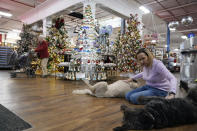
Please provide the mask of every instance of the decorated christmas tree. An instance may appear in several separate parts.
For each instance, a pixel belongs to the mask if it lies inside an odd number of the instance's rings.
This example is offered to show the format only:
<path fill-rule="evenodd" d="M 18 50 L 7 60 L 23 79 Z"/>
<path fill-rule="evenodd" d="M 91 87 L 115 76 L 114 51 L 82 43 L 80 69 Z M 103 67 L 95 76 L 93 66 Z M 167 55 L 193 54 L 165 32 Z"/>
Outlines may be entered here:
<path fill-rule="evenodd" d="M 117 65 L 118 69 L 122 72 L 134 72 L 139 71 L 139 66 L 138 66 L 135 58 L 136 56 L 137 50 L 142 47 L 141 46 L 142 43 L 140 39 L 140 35 L 138 27 L 140 23 L 139 21 L 138 23 L 138 18 L 137 14 L 135 15 L 130 14 L 130 17 L 127 21 L 127 29 L 125 34 L 121 35 L 119 31 L 119 33 L 118 36 L 114 45 L 114 53 L 116 54 L 117 60 Z"/>
<path fill-rule="evenodd" d="M 57 66 L 59 63 L 64 61 L 64 55 L 63 55 L 66 50 L 67 48 L 68 50 L 69 43 L 67 39 L 68 38 L 67 31 L 65 28 L 64 23 L 64 19 L 62 17 L 58 17 L 58 18 L 53 19 L 52 24 L 52 26 L 48 28 L 49 34 L 46 38 L 46 39 L 49 43 L 49 54 L 50 54 L 48 63 L 48 67 L 49 73 L 53 73 L 54 69 L 56 69 L 56 71 L 63 71 L 63 67 L 57 67 Z"/>
<path fill-rule="evenodd" d="M 18 46 L 19 48 L 17 50 L 18 55 L 20 55 L 24 53 L 24 52 L 28 52 L 30 49 L 31 51 L 30 47 L 35 47 L 36 45 L 36 39 L 35 35 L 31 33 L 31 28 L 27 25 L 23 25 L 22 32 L 20 34 L 21 39 L 17 41 Z"/>

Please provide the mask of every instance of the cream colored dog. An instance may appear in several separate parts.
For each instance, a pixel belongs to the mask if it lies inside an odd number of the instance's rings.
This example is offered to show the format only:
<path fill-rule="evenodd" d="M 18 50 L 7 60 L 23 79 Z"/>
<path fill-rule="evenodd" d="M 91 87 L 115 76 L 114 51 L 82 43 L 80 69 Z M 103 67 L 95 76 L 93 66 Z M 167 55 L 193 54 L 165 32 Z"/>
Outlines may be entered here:
<path fill-rule="evenodd" d="M 129 83 L 122 80 L 119 80 L 113 83 L 108 85 L 107 82 L 99 82 L 97 83 L 93 86 L 89 84 L 89 81 L 85 80 L 83 81 L 88 85 L 88 89 L 76 90 L 73 91 L 73 94 L 87 94 L 97 97 L 125 97 L 125 94 L 130 91 L 140 86 L 139 85 L 137 82 L 131 82 Z"/>

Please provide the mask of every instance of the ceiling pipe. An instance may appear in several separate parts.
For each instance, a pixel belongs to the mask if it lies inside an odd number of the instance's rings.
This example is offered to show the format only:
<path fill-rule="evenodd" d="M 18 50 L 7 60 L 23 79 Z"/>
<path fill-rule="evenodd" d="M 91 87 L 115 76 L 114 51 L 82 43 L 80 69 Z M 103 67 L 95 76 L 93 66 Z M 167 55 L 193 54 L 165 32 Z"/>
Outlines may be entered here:
<path fill-rule="evenodd" d="M 197 28 L 195 29 L 182 30 L 178 31 L 180 30 L 177 30 L 174 32 L 171 33 L 181 33 L 188 32 L 197 31 Z M 161 35 L 166 35 L 166 31 L 165 33 L 158 33 Z"/>
<path fill-rule="evenodd" d="M 163 12 L 172 10 L 177 9 L 188 6 L 197 4 L 197 2 L 190 2 L 192 3 L 182 5 L 169 8 L 161 10 L 154 12 L 157 14 Z"/>
<path fill-rule="evenodd" d="M 2 11 L 8 12 L 11 11 L 5 8 L 0 7 L 1 12 Z"/>
<path fill-rule="evenodd" d="M 35 4 L 34 6 L 21 2 L 14 0 L 8 0 L 19 4 L 20 4 L 33 8 L 35 8 Z"/>

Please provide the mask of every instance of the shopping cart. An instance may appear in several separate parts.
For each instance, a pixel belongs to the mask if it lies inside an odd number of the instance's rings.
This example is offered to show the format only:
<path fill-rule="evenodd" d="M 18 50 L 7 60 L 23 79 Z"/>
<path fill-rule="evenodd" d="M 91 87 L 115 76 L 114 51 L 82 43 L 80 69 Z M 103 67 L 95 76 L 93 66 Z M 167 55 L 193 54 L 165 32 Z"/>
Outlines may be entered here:
<path fill-rule="evenodd" d="M 29 77 L 35 77 L 35 72 L 37 67 L 36 66 L 31 64 L 33 60 L 37 59 L 36 58 L 36 56 L 35 52 L 31 51 L 27 52 L 22 53 L 24 54 L 18 55 L 16 51 L 14 51 L 11 56 L 10 59 L 10 65 L 12 65 L 13 70 L 10 74 L 10 77 L 13 78 L 17 77 L 17 74 L 26 74 L 28 78 Z"/>

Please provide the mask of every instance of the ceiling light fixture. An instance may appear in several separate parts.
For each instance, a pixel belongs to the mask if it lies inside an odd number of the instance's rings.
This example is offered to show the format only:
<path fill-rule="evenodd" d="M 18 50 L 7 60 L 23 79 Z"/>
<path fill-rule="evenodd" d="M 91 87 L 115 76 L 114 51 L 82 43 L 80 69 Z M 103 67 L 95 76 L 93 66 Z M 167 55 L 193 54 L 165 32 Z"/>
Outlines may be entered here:
<path fill-rule="evenodd" d="M 177 29 L 175 28 L 170 28 L 169 27 L 170 31 L 175 31 Z"/>
<path fill-rule="evenodd" d="M 178 51 L 180 50 L 176 48 L 175 50 L 174 48 L 174 51 Z"/>
<path fill-rule="evenodd" d="M 177 21 L 173 21 L 169 23 L 168 26 L 170 28 L 177 28 L 179 26 L 179 22 Z"/>
<path fill-rule="evenodd" d="M 187 39 L 187 36 L 181 36 L 182 39 Z"/>
<path fill-rule="evenodd" d="M 193 20 L 194 19 L 190 16 L 185 16 L 187 17 L 183 17 L 181 21 L 181 22 L 184 26 L 188 26 L 188 25 L 192 24 Z"/>
<path fill-rule="evenodd" d="M 14 29 L 11 31 L 19 33 L 22 31 L 20 30 Z"/>
<path fill-rule="evenodd" d="M 0 15 L 8 17 L 11 17 L 13 15 L 10 13 L 8 13 L 0 11 Z"/>
<path fill-rule="evenodd" d="M 142 6 L 140 6 L 139 9 L 141 10 L 146 14 L 150 13 L 150 12 L 146 7 Z"/>

